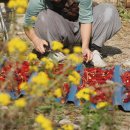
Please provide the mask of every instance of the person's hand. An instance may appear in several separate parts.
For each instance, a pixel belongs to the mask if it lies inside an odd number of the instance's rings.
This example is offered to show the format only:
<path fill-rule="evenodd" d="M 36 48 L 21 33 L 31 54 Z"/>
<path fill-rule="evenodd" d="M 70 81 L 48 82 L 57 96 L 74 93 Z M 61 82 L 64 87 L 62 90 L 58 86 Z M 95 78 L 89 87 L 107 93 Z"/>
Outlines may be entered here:
<path fill-rule="evenodd" d="M 48 45 L 47 41 L 44 40 L 37 37 L 37 39 L 36 37 L 33 41 L 34 48 L 39 52 L 43 54 L 44 52 L 45 54 L 46 48 L 45 50 L 45 46 L 49 46 Z"/>
<path fill-rule="evenodd" d="M 92 59 L 92 53 L 89 48 L 84 48 L 86 49 L 82 48 L 82 52 L 84 60 L 87 62 L 91 61 Z"/>

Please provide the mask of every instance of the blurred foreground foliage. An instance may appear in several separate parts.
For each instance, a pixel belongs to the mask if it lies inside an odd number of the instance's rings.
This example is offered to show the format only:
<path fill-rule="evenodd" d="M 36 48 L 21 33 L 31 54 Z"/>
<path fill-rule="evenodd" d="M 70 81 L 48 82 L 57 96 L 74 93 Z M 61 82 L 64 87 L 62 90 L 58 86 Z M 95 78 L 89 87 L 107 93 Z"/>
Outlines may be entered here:
<path fill-rule="evenodd" d="M 1 65 L 0 72 L 4 66 L 8 66 L 4 71 L 7 70 L 8 74 L 1 78 L 0 87 L 0 130 L 43 130 L 74 130 L 75 127 L 74 124 L 78 124 L 80 127 L 77 129 L 86 130 L 97 130 L 101 129 L 105 125 L 109 129 L 116 130 L 115 125 L 115 113 L 116 109 L 112 105 L 108 105 L 106 102 L 99 105 L 97 109 L 90 109 L 91 102 L 87 97 L 85 92 L 81 93 L 81 106 L 79 107 L 74 106 L 74 104 L 68 104 L 64 103 L 65 94 L 62 90 L 63 83 L 66 82 L 72 83 L 77 85 L 80 81 L 80 77 L 78 73 L 74 71 L 74 67 L 78 64 L 82 63 L 83 60 L 81 56 L 81 48 L 79 47 L 74 48 L 74 53 L 70 54 L 68 49 L 63 49 L 63 46 L 59 42 L 55 41 L 53 42 L 55 43 L 53 51 L 57 51 L 58 49 L 64 53 L 68 58 L 64 63 L 65 65 L 63 69 L 64 71 L 59 73 L 57 75 L 53 73 L 53 69 L 59 65 L 55 61 L 51 60 L 47 57 L 39 60 L 36 55 L 31 52 L 30 45 L 26 39 L 16 37 L 15 26 L 19 26 L 16 15 L 12 15 L 16 17 L 13 20 L 13 27 L 10 31 L 10 40 L 5 43 L 1 42 L 0 51 L 0 61 Z M 9 7 L 14 9 L 16 11 L 13 13 L 23 13 L 27 6 L 27 0 L 21 0 L 21 2 L 18 0 L 10 0 Z M 29 74 L 33 74 L 37 73 L 30 82 L 26 81 L 26 74 L 25 77 L 22 77 L 22 82 L 19 74 L 23 73 L 28 70 L 26 67 L 22 71 L 19 69 L 24 61 L 28 61 L 29 62 Z M 12 100 L 8 93 L 11 90 L 18 91 L 22 89 L 26 91 L 26 96 L 19 98 L 16 100 Z M 123 8 L 119 7 L 120 16 L 125 19 L 129 19 L 130 17 L 129 13 Z M 66 118 L 73 121 L 73 123 L 71 122 L 63 124 L 59 124 L 59 121 Z M 57 103 L 55 100 L 56 97 L 61 97 L 63 102 Z M 16 77 L 20 82 L 16 82 Z M 3 76 L 3 70 L 0 75 Z M 111 88 L 114 86 L 110 85 L 108 86 Z M 15 69 L 18 69 L 16 74 Z M 88 97 L 90 96 L 87 92 Z"/>

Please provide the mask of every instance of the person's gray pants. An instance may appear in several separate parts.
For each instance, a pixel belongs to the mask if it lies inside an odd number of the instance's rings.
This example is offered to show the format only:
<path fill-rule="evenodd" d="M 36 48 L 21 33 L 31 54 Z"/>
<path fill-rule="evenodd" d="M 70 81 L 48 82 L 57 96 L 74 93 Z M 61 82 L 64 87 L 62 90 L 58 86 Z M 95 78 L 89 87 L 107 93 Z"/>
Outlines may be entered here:
<path fill-rule="evenodd" d="M 57 13 L 49 9 L 48 9 L 39 13 L 38 18 L 35 24 L 35 30 L 37 35 L 41 38 L 51 43 L 51 41 L 56 40 L 60 41 L 61 42 L 66 46 L 64 47 L 72 48 L 72 46 L 76 45 L 80 45 L 81 43 L 80 26 L 79 22 L 72 22 L 65 19 L 60 15 Z M 93 8 L 93 16 L 94 22 L 93 20 L 92 35 L 91 44 L 95 44 L 100 47 L 102 47 L 105 42 L 106 41 L 112 37 L 121 27 L 121 22 L 117 9 L 111 4 L 99 4 Z"/>

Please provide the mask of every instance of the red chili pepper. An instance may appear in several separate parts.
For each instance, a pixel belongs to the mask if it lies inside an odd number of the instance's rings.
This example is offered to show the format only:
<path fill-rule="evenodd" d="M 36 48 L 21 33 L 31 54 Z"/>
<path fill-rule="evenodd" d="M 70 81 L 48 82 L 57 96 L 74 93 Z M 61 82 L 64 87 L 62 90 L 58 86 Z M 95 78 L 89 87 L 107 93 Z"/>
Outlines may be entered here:
<path fill-rule="evenodd" d="M 1 81 L 5 81 L 5 80 L 7 76 L 7 75 L 13 66 L 14 66 L 15 64 L 16 68 L 14 72 L 14 79 L 17 83 L 16 84 L 20 85 L 19 84 L 28 80 L 29 76 L 29 62 L 25 61 L 22 63 L 22 64 L 18 62 L 14 63 L 13 62 L 14 65 L 11 64 L 13 63 L 10 62 L 6 62 L 6 64 L 4 66 L 1 70 L 0 75 L 0 79 Z M 15 88 L 12 86 L 8 87 L 9 90 L 13 90 L 17 91 L 18 94 L 20 91 L 21 91 L 19 87 L 19 85 L 17 88 Z"/>
<path fill-rule="evenodd" d="M 126 103 L 130 102 L 130 98 L 127 98 L 123 99 L 123 102 Z"/>
<path fill-rule="evenodd" d="M 130 71 L 125 71 L 127 72 L 124 72 L 121 76 L 122 81 L 124 85 L 124 87 L 127 89 L 123 92 L 126 94 L 126 98 L 122 100 L 124 101 L 122 102 L 128 103 L 126 102 L 130 102 Z"/>
<path fill-rule="evenodd" d="M 63 85 L 63 91 L 66 93 L 64 94 L 68 94 L 70 90 L 70 87 L 68 83 L 64 82 Z"/>
<path fill-rule="evenodd" d="M 0 77 L 0 81 L 5 81 L 5 78 L 1 76 Z"/>
<path fill-rule="evenodd" d="M 129 88 L 130 86 L 130 71 L 127 71 L 121 75 L 122 81 L 126 88 Z"/>

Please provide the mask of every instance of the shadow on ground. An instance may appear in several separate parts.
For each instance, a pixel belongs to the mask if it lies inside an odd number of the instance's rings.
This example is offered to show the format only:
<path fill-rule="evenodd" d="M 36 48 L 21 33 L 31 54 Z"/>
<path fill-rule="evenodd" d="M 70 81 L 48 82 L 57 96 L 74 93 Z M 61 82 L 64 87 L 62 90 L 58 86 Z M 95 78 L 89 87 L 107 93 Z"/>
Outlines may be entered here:
<path fill-rule="evenodd" d="M 117 54 L 121 54 L 122 52 L 119 48 L 110 46 L 104 46 L 101 51 L 101 52 L 103 55 L 103 57 L 112 56 Z"/>

